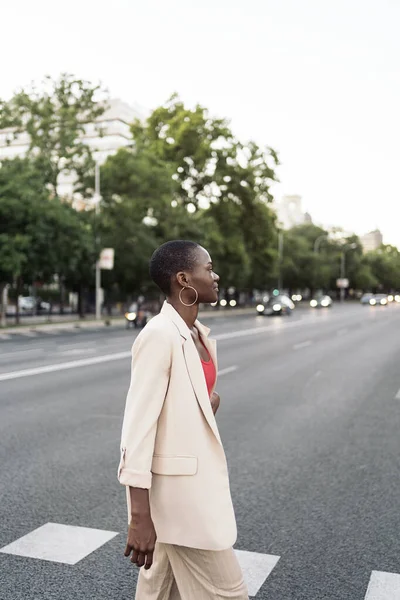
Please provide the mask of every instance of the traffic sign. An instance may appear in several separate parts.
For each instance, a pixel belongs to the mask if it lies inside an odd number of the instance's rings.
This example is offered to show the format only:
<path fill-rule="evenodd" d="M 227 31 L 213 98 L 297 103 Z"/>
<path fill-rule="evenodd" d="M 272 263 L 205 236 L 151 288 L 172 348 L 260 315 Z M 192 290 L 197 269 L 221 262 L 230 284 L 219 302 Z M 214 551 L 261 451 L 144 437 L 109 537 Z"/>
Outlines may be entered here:
<path fill-rule="evenodd" d="M 100 256 L 99 265 L 100 269 L 105 270 L 112 270 L 114 267 L 114 248 L 105 248 L 101 251 Z"/>
<path fill-rule="evenodd" d="M 341 278 L 336 280 L 336 284 L 338 288 L 342 288 L 345 289 L 349 287 L 349 279 L 345 278 Z"/>

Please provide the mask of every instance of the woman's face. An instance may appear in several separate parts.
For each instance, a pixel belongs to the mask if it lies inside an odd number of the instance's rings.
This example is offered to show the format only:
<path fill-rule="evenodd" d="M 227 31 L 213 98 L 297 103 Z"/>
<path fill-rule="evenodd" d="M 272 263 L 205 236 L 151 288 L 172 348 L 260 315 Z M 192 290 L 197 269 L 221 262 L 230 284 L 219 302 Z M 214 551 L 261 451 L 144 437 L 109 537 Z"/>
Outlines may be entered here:
<path fill-rule="evenodd" d="M 211 258 L 208 252 L 204 248 L 200 247 L 196 250 L 196 265 L 193 270 L 184 274 L 189 285 L 195 288 L 198 294 L 198 303 L 215 303 L 218 299 L 218 286 L 219 276 L 214 272 Z M 195 295 L 192 289 L 185 292 L 183 292 L 184 301 L 188 303 L 193 302 Z M 180 282 L 182 286 L 186 284 L 181 280 Z"/>

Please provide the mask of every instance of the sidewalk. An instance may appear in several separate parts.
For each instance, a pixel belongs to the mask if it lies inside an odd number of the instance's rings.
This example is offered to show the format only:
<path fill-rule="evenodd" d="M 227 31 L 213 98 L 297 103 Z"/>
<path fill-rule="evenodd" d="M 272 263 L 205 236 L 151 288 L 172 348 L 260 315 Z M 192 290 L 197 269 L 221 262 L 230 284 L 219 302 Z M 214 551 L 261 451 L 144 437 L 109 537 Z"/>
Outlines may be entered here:
<path fill-rule="evenodd" d="M 112 317 L 110 318 L 105 315 L 99 320 L 93 318 L 85 319 L 73 318 L 72 314 L 70 321 L 60 320 L 55 320 L 60 317 L 56 315 L 51 322 L 37 322 L 28 324 L 9 326 L 4 328 L 0 328 L 0 339 L 3 334 L 23 335 L 30 332 L 41 332 L 58 331 L 76 329 L 92 329 L 102 327 L 125 326 L 125 317 Z M 203 319 L 239 316 L 256 314 L 255 308 L 249 308 L 227 309 L 207 310 L 199 312 L 199 320 Z"/>

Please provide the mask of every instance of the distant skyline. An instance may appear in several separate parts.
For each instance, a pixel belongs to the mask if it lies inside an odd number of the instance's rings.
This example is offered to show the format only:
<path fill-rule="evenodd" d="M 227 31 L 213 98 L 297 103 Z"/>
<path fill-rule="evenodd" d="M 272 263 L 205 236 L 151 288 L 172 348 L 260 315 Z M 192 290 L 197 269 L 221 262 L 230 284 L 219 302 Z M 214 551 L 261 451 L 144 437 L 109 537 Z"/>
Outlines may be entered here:
<path fill-rule="evenodd" d="M 175 91 L 191 106 L 198 102 L 209 108 L 211 115 L 230 118 L 233 131 L 244 140 L 254 139 L 277 150 L 282 164 L 277 171 L 281 182 L 271 188 L 277 199 L 286 194 L 298 194 L 315 222 L 328 226 L 340 226 L 361 235 L 377 228 L 382 231 L 385 243 L 400 245 L 400 213 L 398 173 L 400 164 L 400 77 L 400 38 L 398 31 L 400 4 L 394 0 L 346 0 L 327 3 L 315 0 L 249 0 L 245 3 L 234 0 L 203 0 L 199 2 L 151 0 L 114 0 L 113 4 L 102 0 L 70 1 L 67 5 L 43 0 L 32 3 L 27 0 L 5 0 L 2 5 L 2 32 L 0 50 L 3 57 L 0 97 L 7 98 L 18 88 L 42 79 L 45 74 L 56 76 L 65 71 L 95 82 L 100 81 L 109 89 L 111 96 L 152 109 L 162 103 Z"/>

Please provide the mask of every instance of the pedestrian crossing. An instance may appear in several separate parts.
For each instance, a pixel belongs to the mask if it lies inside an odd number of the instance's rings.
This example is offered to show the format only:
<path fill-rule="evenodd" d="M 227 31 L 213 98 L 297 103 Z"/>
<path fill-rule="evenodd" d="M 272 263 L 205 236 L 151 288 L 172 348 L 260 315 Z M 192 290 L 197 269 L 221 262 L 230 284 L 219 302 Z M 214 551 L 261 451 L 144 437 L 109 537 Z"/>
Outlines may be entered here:
<path fill-rule="evenodd" d="M 6 554 L 73 566 L 82 561 L 121 533 L 110 531 L 78 526 L 74 526 L 49 522 L 19 538 L 0 549 L 0 554 Z M 280 556 L 236 549 L 235 551 L 246 581 L 250 598 L 256 598 L 262 587 L 268 584 L 267 580 L 280 560 Z M 371 574 L 363 600 L 400 600 L 400 574 L 374 570 Z"/>

